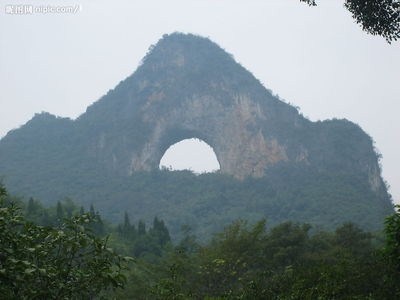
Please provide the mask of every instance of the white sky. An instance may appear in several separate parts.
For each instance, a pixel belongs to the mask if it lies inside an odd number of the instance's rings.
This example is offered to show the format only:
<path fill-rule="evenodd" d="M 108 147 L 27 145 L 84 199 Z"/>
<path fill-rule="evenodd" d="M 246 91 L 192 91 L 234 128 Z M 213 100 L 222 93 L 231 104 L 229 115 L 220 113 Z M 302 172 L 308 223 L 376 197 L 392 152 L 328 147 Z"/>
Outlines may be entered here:
<path fill-rule="evenodd" d="M 186 0 L 106 1 L 102 0 L 52 1 L 17 1 L 21 4 L 38 5 L 80 5 L 80 10 L 74 14 L 53 14 L 10 15 L 5 13 L 6 5 L 13 2 L 0 0 L 0 79 L 1 85 L 0 108 L 0 137 L 29 120 L 35 112 L 46 111 L 57 115 L 75 118 L 84 112 L 85 108 L 134 71 L 150 45 L 156 43 L 162 34 L 177 31 L 195 33 L 209 37 L 231 53 L 267 87 L 291 103 L 300 107 L 303 114 L 313 120 L 332 118 L 346 118 L 361 125 L 364 130 L 373 137 L 379 150 L 383 155 L 383 176 L 389 182 L 395 201 L 400 203 L 400 117 L 400 42 L 388 45 L 383 38 L 367 35 L 353 21 L 350 15 L 342 6 L 343 1 L 336 0 L 326 1 L 320 0 L 319 7 L 311 8 L 297 0 Z"/>
<path fill-rule="evenodd" d="M 199 139 L 192 138 L 190 139 L 186 139 L 170 146 L 163 156 L 160 162 L 160 168 L 165 168 L 173 170 L 183 170 L 187 169 L 197 173 L 214 172 L 220 169 L 220 166 L 214 150 L 205 142 Z"/>

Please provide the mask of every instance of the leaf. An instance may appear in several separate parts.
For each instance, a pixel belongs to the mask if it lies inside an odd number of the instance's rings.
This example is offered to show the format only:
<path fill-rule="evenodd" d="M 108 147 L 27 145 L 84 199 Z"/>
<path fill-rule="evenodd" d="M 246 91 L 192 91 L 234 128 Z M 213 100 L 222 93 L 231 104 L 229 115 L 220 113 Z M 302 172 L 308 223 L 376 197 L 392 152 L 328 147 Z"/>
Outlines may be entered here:
<path fill-rule="evenodd" d="M 29 268 L 25 270 L 24 273 L 29 275 L 36 271 L 37 270 L 33 268 Z"/>

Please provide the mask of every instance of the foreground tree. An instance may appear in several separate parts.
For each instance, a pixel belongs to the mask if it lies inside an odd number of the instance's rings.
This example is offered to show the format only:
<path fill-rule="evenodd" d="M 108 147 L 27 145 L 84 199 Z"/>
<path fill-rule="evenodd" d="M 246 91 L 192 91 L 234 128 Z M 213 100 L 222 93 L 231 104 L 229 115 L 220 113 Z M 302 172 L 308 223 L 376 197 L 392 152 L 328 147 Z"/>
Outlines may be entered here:
<path fill-rule="evenodd" d="M 361 26 L 363 30 L 373 35 L 378 35 L 383 37 L 390 43 L 400 38 L 400 0 L 345 0 L 344 5 L 346 9 L 350 12 L 357 23 Z M 305 2 L 311 6 L 317 6 L 316 0 L 299 0 Z"/>
<path fill-rule="evenodd" d="M 123 287 L 126 278 L 122 274 L 124 263 L 128 259 L 114 253 L 112 249 L 107 248 L 107 239 L 96 238 L 87 228 L 93 218 L 88 214 L 77 216 L 63 222 L 56 228 L 51 227 L 39 226 L 25 220 L 19 208 L 12 202 L 6 201 L 6 190 L 0 185 L 0 295 L 6 299 L 91 299 L 95 297 L 102 297 L 106 291 Z"/>
<path fill-rule="evenodd" d="M 383 250 L 385 261 L 386 268 L 384 282 L 391 291 L 393 295 L 393 298 L 400 299 L 400 233 L 400 205 L 396 205 L 394 214 L 386 218 L 385 225 L 385 233 L 386 237 L 385 246 Z"/>

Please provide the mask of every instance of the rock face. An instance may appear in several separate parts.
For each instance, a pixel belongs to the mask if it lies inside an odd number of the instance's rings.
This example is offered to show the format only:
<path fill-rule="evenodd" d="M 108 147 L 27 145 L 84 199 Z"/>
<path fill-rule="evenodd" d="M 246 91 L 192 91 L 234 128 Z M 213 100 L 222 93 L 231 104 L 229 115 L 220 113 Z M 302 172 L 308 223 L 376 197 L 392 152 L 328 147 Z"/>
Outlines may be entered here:
<path fill-rule="evenodd" d="M 381 177 L 377 154 L 374 150 L 372 139 L 358 126 L 346 120 L 332 120 L 320 122 L 311 122 L 298 113 L 297 109 L 279 99 L 263 86 L 250 72 L 234 61 L 233 57 L 208 39 L 192 35 L 173 34 L 165 36 L 149 51 L 136 71 L 92 105 L 76 120 L 58 118 L 45 113 L 37 115 L 23 127 L 12 131 L 0 141 L 0 175 L 4 175 L 6 183 L 14 190 L 35 194 L 35 191 L 47 191 L 37 195 L 44 197 L 49 193 L 47 186 L 53 184 L 52 196 L 58 196 L 56 187 L 69 186 L 80 187 L 81 183 L 95 182 L 100 174 L 114 178 L 128 176 L 138 172 L 158 169 L 162 156 L 171 145 L 184 139 L 194 137 L 204 140 L 213 148 L 220 164 L 220 172 L 242 180 L 248 177 L 259 178 L 264 176 L 274 168 L 289 166 L 300 169 L 339 174 L 356 174 L 376 196 L 376 201 L 381 201 L 385 207 L 390 207 L 390 200 Z"/>
<path fill-rule="evenodd" d="M 142 115 L 144 121 L 151 125 L 151 132 L 139 151 L 132 153 L 131 161 L 127 163 L 129 173 L 141 170 L 150 170 L 158 167 L 160 160 L 169 146 L 183 139 L 193 137 L 200 138 L 213 147 L 220 164 L 221 172 L 229 174 L 241 179 L 247 176 L 261 177 L 268 166 L 282 160 L 288 160 L 285 148 L 278 143 L 276 139 L 269 139 L 265 138 L 259 123 L 266 118 L 264 112 L 258 104 L 253 102 L 248 95 L 227 95 L 230 104 L 224 106 L 208 92 L 201 94 L 196 94 L 182 100 L 178 106 L 171 105 L 169 110 L 165 113 L 159 110 L 157 102 L 150 102 L 143 110 Z M 167 95 L 163 94 L 158 100 L 168 102 Z"/>
<path fill-rule="evenodd" d="M 90 131 L 88 150 L 90 155 L 106 165 L 108 169 L 120 174 L 129 175 L 137 171 L 156 169 L 163 155 L 169 146 L 184 139 L 194 137 L 202 139 L 213 148 L 220 163 L 221 172 L 242 179 L 247 176 L 262 177 L 269 166 L 282 162 L 294 162 L 314 165 L 319 168 L 326 168 L 334 165 L 343 169 L 358 169 L 363 172 L 372 172 L 372 176 L 376 179 L 375 173 L 379 168 L 371 139 L 356 125 L 344 120 L 338 120 L 313 123 L 302 117 L 295 108 L 281 101 L 264 88 L 254 76 L 234 61 L 234 59 L 210 40 L 192 35 L 172 34 L 161 39 L 145 58 L 137 71 L 89 108 L 76 122 L 76 126 Z M 382 189 L 382 181 L 378 179 L 371 182 L 371 189 Z"/>
<path fill-rule="evenodd" d="M 77 121 L 77 127 L 94 127 L 88 148 L 90 153 L 106 164 L 109 169 L 121 174 L 129 175 L 137 171 L 146 171 L 158 168 L 160 160 L 169 146 L 184 139 L 195 137 L 203 140 L 213 147 L 219 161 L 221 172 L 242 179 L 247 176 L 262 177 L 266 168 L 278 162 L 290 160 L 284 140 L 275 134 L 276 128 L 293 128 L 309 122 L 301 117 L 294 108 L 278 100 L 268 91 L 246 70 L 235 62 L 231 56 L 209 40 L 191 35 L 173 34 L 163 38 L 145 58 L 136 72 L 92 106 Z M 132 132 L 122 132 L 115 134 L 117 123 L 126 128 L 134 124 L 143 131 L 133 135 L 143 134 L 139 142 L 132 139 Z M 99 119 L 108 124 L 99 130 L 99 125 L 88 120 Z M 304 149 L 298 154 L 297 159 L 303 160 Z M 113 101 L 115 106 L 110 110 L 106 109 Z M 114 150 L 117 144 L 120 151 Z"/>

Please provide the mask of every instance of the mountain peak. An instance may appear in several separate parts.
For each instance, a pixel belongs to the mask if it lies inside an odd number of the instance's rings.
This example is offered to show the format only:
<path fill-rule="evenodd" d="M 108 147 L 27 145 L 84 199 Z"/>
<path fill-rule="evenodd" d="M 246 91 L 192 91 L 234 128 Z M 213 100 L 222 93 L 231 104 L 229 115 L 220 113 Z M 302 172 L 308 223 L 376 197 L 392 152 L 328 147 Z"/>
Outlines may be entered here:
<path fill-rule="evenodd" d="M 260 182 L 260 199 L 266 199 L 265 203 L 246 205 L 240 202 L 241 213 L 262 213 L 269 218 L 279 217 L 285 220 L 289 216 L 302 221 L 304 209 L 317 216 L 303 221 L 318 224 L 328 207 L 331 225 L 339 220 L 358 220 L 373 228 L 378 228 L 383 216 L 392 210 L 390 199 L 380 173 L 378 158 L 371 139 L 358 126 L 346 121 L 312 122 L 303 118 L 296 109 L 275 97 L 248 71 L 239 64 L 225 51 L 209 39 L 190 34 L 174 33 L 162 37 L 144 58 L 143 63 L 135 72 L 94 104 L 78 120 L 62 119 L 42 112 L 24 126 L 13 131 L 0 141 L 0 176 L 7 176 L 7 183 L 12 190 L 49 201 L 74 193 L 76 199 L 97 200 L 100 207 L 109 211 L 133 209 L 140 216 L 148 214 L 162 215 L 169 204 L 172 211 L 182 211 L 183 202 L 168 201 L 162 196 L 154 200 L 158 204 L 148 205 L 148 196 L 142 194 L 143 182 L 141 174 L 158 169 L 161 158 L 171 145 L 188 138 L 200 138 L 212 147 L 219 163 L 221 175 L 225 174 L 244 181 L 242 187 L 249 188 L 252 182 Z M 220 199 L 231 199 L 233 194 L 223 191 L 211 202 L 229 202 Z M 137 191 L 129 190 L 135 181 L 139 182 Z M 233 191 L 235 195 L 240 181 L 235 181 Z M 198 208 L 188 213 L 197 218 Z M 129 197 L 138 199 L 134 207 Z M 188 188 L 195 193 L 200 194 L 198 188 Z M 181 213 L 177 219 L 185 219 Z M 270 210 L 276 206 L 275 214 Z M 192 199 L 188 193 L 185 198 Z"/>
<path fill-rule="evenodd" d="M 185 67 L 183 66 L 193 67 L 193 65 L 202 65 L 207 62 L 214 63 L 218 61 L 223 62 L 229 61 L 234 64 L 233 57 L 215 43 L 207 38 L 192 34 L 176 33 L 166 34 L 154 45 L 150 46 L 148 54 L 143 59 L 143 65 L 150 64 L 148 65 L 161 64 L 165 66 Z"/>
<path fill-rule="evenodd" d="M 180 43 L 181 45 L 188 44 L 193 44 L 197 43 L 217 45 L 217 44 L 210 40 L 209 38 L 194 34 L 188 33 L 176 32 L 175 32 L 168 34 L 164 34 L 160 40 L 156 43 L 161 45 L 162 43 L 167 44 L 175 44 Z"/>

